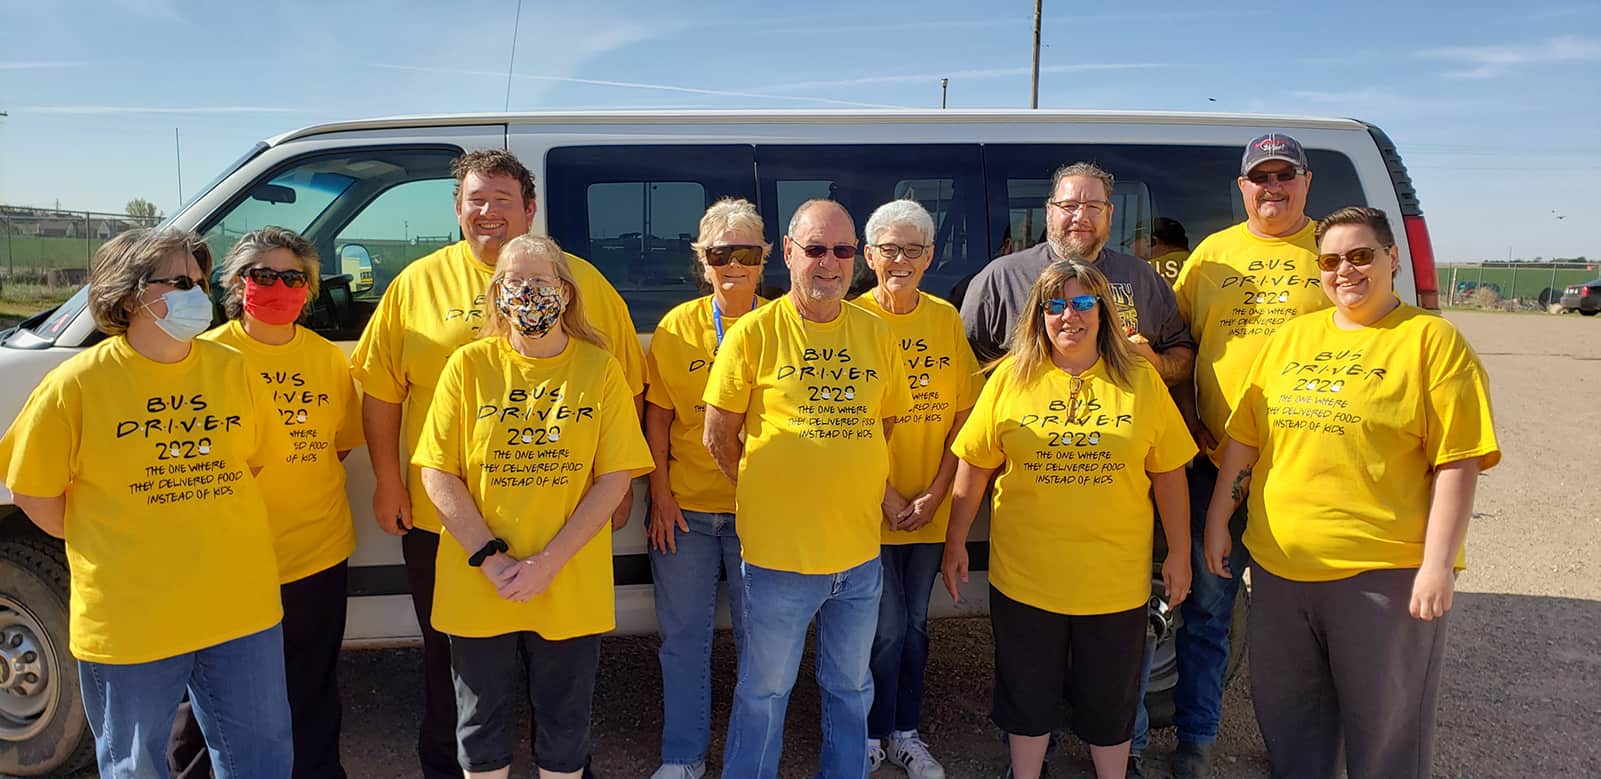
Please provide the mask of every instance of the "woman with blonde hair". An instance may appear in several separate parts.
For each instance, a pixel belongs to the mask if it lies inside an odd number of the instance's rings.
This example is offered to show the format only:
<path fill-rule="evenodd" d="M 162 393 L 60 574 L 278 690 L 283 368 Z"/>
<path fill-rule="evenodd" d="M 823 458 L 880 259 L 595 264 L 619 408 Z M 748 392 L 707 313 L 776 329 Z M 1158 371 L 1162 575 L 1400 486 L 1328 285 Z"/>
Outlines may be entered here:
<path fill-rule="evenodd" d="M 551 239 L 524 235 L 506 243 L 488 289 L 482 337 L 456 350 L 446 362 L 413 459 L 446 530 L 438 552 L 433 625 L 450 639 L 452 674 L 457 696 L 459 761 L 467 776 L 508 777 L 517 718 L 508 682 L 526 670 L 536 726 L 535 758 L 540 777 L 579 777 L 589 762 L 591 708 L 598 663 L 599 635 L 615 627 L 609 517 L 634 476 L 648 472 L 652 466 L 622 369 L 586 318 L 576 282 L 561 249 Z"/>
<path fill-rule="evenodd" d="M 71 573 L 70 650 L 78 661 L 78 676 L 56 680 L 67 692 L 80 692 L 102 777 L 145 777 L 164 774 L 170 732 L 180 700 L 187 691 L 219 777 L 290 777 L 292 752 L 278 581 L 268 517 L 254 473 L 286 456 L 273 427 L 271 397 L 252 378 L 238 351 L 196 337 L 211 324 L 213 307 L 207 293 L 212 254 L 195 234 L 175 229 L 138 229 L 119 234 L 96 252 L 88 303 L 94 321 L 110 338 L 66 360 L 43 378 L 0 443 L 0 477 L 22 511 L 45 533 L 63 539 Z"/>
<path fill-rule="evenodd" d="M 1401 262 L 1388 218 L 1381 210 L 1350 206 L 1327 215 L 1315 229 L 1321 285 L 1333 308 L 1295 318 L 1276 331 L 1259 355 L 1227 425 L 1228 440 L 1206 520 L 1204 560 L 1215 575 L 1230 578 L 1228 519 L 1249 492 L 1248 521 L 1243 539 L 1252 557 L 1252 606 L 1248 625 L 1252 697 L 1274 777 L 1334 777 L 1342 761 L 1351 777 L 1420 777 L 1431 773 L 1440 671 L 1456 573 L 1466 565 L 1463 551 L 1478 475 L 1502 459 L 1492 421 L 1487 374 L 1472 348 L 1448 320 L 1397 299 L 1392 284 Z"/>
<path fill-rule="evenodd" d="M 283 227 L 268 227 L 243 234 L 226 255 L 219 277 L 227 323 L 200 337 L 236 349 L 244 358 L 254 381 L 275 402 L 270 424 L 287 454 L 265 466 L 258 475 L 274 540 L 283 609 L 284 658 L 294 742 L 294 777 L 344 778 L 339 749 L 342 713 L 337 673 L 346 620 L 348 558 L 357 545 L 342 461 L 349 450 L 363 444 L 359 398 L 344 353 L 334 344 L 298 322 L 317 292 L 320 272 L 319 254 L 306 238 Z M 169 766 L 174 777 L 209 777 L 213 769 L 199 725 L 187 703 L 181 710 L 169 752 Z"/>
<path fill-rule="evenodd" d="M 711 697 L 710 661 L 720 579 L 726 576 L 736 645 L 740 642 L 742 596 L 740 542 L 736 528 L 733 484 L 721 473 L 702 442 L 705 414 L 703 397 L 712 361 L 726 333 L 740 318 L 765 302 L 757 293 L 769 251 L 762 220 L 754 205 L 744 199 L 726 198 L 711 205 L 701 219 L 694 247 L 697 276 L 709 286 L 711 293 L 679 305 L 665 315 L 652 338 L 648 354 L 644 425 L 655 467 L 650 476 L 651 506 L 647 528 L 656 609 L 662 640 L 659 656 L 663 680 L 663 721 L 661 765 L 651 779 L 700 779 L 710 739 Z"/>
<path fill-rule="evenodd" d="M 1089 263 L 1063 259 L 1048 266 L 1036 282 L 1013 337 L 1011 354 L 999 361 L 951 449 L 960 457 L 941 572 L 953 599 L 968 575 L 967 537 L 991 476 L 997 472 L 991 516 L 989 580 L 996 675 L 992 720 L 1009 735 L 1012 777 L 1038 778 L 1064 692 L 1072 709 L 1071 729 L 1088 744 L 1099 778 L 1124 777 L 1141 681 L 1153 541 L 1152 493 L 1168 546 L 1162 573 L 1170 604 L 1185 598 L 1190 583 L 1187 487 L 1183 467 L 1198 451 L 1156 368 L 1134 354 L 1120 330 L 1107 279 Z"/>

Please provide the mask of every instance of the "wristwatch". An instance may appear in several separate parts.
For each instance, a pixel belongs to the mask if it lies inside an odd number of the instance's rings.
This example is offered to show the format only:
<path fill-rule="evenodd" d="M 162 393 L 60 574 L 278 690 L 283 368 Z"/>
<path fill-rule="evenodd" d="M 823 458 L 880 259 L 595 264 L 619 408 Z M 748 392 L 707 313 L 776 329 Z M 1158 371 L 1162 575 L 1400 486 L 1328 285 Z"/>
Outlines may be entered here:
<path fill-rule="evenodd" d="M 509 552 L 509 544 L 500 538 L 492 538 L 468 558 L 468 564 L 472 567 L 481 567 L 485 560 L 497 553 Z"/>

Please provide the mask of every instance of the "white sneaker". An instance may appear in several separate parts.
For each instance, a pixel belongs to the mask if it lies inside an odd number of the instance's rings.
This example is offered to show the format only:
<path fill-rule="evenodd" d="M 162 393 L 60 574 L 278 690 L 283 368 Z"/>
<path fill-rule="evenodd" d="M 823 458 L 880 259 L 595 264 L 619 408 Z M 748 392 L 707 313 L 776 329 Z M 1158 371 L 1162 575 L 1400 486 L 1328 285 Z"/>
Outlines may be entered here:
<path fill-rule="evenodd" d="M 930 753 L 927 744 L 913 731 L 901 737 L 892 738 L 888 758 L 894 764 L 904 769 L 910 779 L 944 779 L 945 773 L 942 766 Z"/>
<path fill-rule="evenodd" d="M 705 767 L 704 762 L 698 762 L 694 764 L 663 764 L 652 774 L 651 779 L 702 779 L 705 773 Z"/>
<path fill-rule="evenodd" d="M 867 751 L 869 763 L 869 773 L 876 772 L 882 765 L 886 758 L 886 752 L 882 746 L 882 742 L 878 739 L 869 738 L 867 741 Z"/>

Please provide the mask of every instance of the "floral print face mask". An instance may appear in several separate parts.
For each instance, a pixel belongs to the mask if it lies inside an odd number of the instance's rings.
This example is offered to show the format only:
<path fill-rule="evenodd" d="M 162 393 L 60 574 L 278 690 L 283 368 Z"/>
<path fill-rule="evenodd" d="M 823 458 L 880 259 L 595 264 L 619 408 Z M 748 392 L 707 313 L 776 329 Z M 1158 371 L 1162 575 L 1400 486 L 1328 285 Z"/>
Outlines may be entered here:
<path fill-rule="evenodd" d="M 497 286 L 495 301 L 497 308 L 517 332 L 527 337 L 544 337 L 559 320 L 565 308 L 561 287 L 509 283 L 503 280 Z"/>

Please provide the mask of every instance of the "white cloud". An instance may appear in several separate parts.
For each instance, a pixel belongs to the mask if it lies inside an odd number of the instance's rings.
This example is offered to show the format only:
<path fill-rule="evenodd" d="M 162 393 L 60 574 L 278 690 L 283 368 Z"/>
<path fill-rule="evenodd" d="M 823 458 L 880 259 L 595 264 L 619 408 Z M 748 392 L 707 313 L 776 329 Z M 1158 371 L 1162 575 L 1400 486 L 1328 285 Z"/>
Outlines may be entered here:
<path fill-rule="evenodd" d="M 31 105 L 18 108 L 18 112 L 42 114 L 75 114 L 79 115 L 100 114 L 221 114 L 244 113 L 293 113 L 300 109 L 262 106 L 204 106 L 182 107 L 138 106 L 83 105 L 63 105 L 51 106 Z"/>
<path fill-rule="evenodd" d="M 935 83 L 941 78 L 949 78 L 953 81 L 977 80 L 1014 77 L 1031 74 L 1031 68 L 1021 67 L 961 70 L 915 74 L 904 74 L 858 77 L 849 79 L 804 81 L 752 88 L 746 91 L 761 93 L 771 90 L 798 91 L 885 84 L 921 82 Z M 1096 63 L 1086 64 L 1041 66 L 1041 74 L 1104 71 L 1155 69 L 1170 67 L 1163 63 Z"/>
<path fill-rule="evenodd" d="M 1486 79 L 1508 75 L 1527 65 L 1573 62 L 1601 61 L 1601 40 L 1574 36 L 1558 36 L 1544 41 L 1480 46 L 1444 47 L 1425 50 L 1419 53 L 1421 57 L 1457 63 L 1466 67 L 1445 73 L 1448 78 L 1463 79 Z"/>
<path fill-rule="evenodd" d="M 512 73 L 512 79 L 552 83 L 563 83 L 713 96 L 752 98 L 795 101 L 854 107 L 891 108 L 898 106 L 824 98 L 705 88 L 667 84 L 594 79 L 538 74 Z M 388 69 L 454 75 L 506 78 L 504 73 L 381 63 L 375 63 L 374 67 Z"/>

